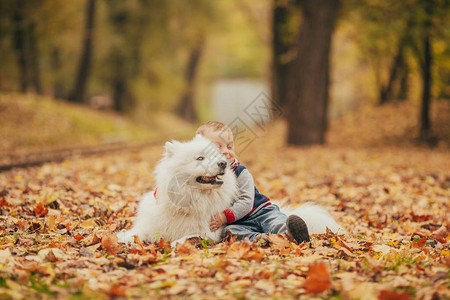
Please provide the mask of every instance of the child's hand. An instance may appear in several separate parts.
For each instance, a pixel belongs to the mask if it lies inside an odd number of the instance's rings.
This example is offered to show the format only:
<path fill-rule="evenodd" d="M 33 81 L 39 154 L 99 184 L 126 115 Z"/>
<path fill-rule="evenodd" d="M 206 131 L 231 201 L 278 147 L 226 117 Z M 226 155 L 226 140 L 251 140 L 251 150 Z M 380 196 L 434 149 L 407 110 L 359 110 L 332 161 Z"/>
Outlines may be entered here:
<path fill-rule="evenodd" d="M 220 228 L 227 220 L 225 215 L 224 213 L 220 213 L 218 214 L 217 214 L 212 217 L 211 216 L 210 227 L 210 231 L 213 232 Z"/>

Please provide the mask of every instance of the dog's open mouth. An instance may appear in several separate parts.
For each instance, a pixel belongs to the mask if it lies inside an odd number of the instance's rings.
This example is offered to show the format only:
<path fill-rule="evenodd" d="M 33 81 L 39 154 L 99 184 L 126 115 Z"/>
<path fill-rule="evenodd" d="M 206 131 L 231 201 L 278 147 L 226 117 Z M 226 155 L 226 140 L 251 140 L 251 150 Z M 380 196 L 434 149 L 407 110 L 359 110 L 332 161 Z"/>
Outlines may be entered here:
<path fill-rule="evenodd" d="M 223 177 L 224 173 L 220 173 L 215 176 L 200 176 L 196 178 L 196 181 L 203 184 L 208 184 L 219 185 L 223 184 Z"/>

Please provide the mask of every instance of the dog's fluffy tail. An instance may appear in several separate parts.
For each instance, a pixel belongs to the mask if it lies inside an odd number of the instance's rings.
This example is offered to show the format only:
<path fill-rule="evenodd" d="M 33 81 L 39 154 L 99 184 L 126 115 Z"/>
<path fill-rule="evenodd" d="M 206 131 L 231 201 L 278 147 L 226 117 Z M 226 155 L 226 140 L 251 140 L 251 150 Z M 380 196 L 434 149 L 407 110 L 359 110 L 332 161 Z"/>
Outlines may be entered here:
<path fill-rule="evenodd" d="M 287 215 L 296 215 L 302 218 L 305 222 L 308 228 L 309 234 L 322 234 L 326 233 L 326 228 L 328 228 L 334 233 L 343 234 L 344 230 L 338 225 L 334 219 L 325 209 L 318 205 L 311 202 L 309 202 L 295 208 L 289 207 L 282 207 L 281 211 Z"/>

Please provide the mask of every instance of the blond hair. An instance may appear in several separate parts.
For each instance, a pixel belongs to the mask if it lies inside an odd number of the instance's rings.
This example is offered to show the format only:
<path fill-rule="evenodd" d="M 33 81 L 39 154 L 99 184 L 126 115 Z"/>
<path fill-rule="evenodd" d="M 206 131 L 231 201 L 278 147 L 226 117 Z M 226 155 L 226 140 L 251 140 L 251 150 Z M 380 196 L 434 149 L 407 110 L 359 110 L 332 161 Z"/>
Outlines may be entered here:
<path fill-rule="evenodd" d="M 211 130 L 215 132 L 220 131 L 228 131 L 228 132 L 232 137 L 232 132 L 230 128 L 225 124 L 221 122 L 217 121 L 209 121 L 200 125 L 197 130 L 196 133 L 197 134 L 203 135 L 208 129 Z"/>

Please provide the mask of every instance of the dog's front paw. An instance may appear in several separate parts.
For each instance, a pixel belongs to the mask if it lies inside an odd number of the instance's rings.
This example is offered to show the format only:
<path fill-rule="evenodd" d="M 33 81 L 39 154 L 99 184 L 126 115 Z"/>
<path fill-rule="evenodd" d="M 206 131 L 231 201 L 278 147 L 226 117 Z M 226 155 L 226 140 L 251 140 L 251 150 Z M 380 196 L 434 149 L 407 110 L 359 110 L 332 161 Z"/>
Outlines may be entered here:
<path fill-rule="evenodd" d="M 184 244 L 187 238 L 188 237 L 185 237 L 181 238 L 177 240 L 171 242 L 171 248 L 177 249 L 175 248 L 177 248 L 177 244 Z"/>
<path fill-rule="evenodd" d="M 121 232 L 117 233 L 118 241 L 118 242 L 123 243 L 134 243 L 134 237 L 135 233 L 128 231 L 124 232 Z"/>
<path fill-rule="evenodd" d="M 185 240 L 189 240 L 193 245 L 197 243 L 200 244 L 202 238 L 197 235 L 187 235 L 189 236 L 185 236 L 170 243 L 172 248 L 177 248 L 177 244 L 183 244 L 187 241 Z"/>

